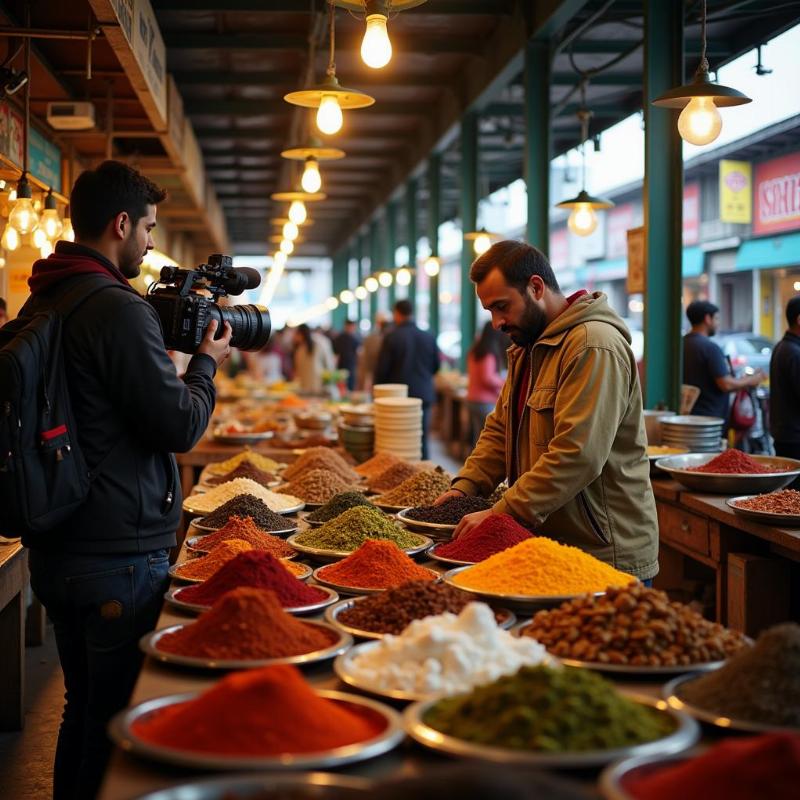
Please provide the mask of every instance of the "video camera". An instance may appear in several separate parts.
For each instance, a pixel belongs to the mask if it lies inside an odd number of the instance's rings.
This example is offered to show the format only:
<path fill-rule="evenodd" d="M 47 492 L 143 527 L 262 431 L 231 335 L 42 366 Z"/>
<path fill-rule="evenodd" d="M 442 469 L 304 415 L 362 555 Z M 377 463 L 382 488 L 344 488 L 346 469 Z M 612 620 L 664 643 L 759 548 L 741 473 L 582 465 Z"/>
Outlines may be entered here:
<path fill-rule="evenodd" d="M 158 280 L 149 287 L 147 299 L 159 316 L 164 334 L 166 348 L 194 354 L 200 344 L 211 319 L 218 321 L 217 339 L 223 335 L 223 322 L 229 322 L 233 330 L 231 345 L 243 350 L 259 350 L 267 343 L 271 332 L 271 322 L 269 312 L 264 306 L 251 305 L 218 306 L 219 297 L 238 295 L 247 289 L 256 288 L 261 282 L 260 274 L 253 268 L 233 268 L 231 256 L 215 254 L 209 257 L 208 262 L 191 270 L 168 266 L 163 267 Z M 212 297 L 205 296 L 202 291 L 208 292 Z"/>

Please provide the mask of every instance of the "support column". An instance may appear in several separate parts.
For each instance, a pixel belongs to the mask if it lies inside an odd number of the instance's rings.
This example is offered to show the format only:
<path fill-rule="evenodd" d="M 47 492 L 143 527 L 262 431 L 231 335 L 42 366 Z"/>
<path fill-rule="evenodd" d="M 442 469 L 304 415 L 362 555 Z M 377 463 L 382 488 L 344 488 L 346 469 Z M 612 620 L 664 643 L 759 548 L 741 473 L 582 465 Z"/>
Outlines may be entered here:
<path fill-rule="evenodd" d="M 477 230 L 478 180 L 478 115 L 469 111 L 461 120 L 460 210 L 462 234 Z M 460 305 L 461 351 L 460 364 L 462 371 L 466 371 L 467 353 L 475 335 L 477 318 L 476 299 L 473 285 L 469 278 L 469 269 L 473 259 L 472 243 L 462 237 L 461 269 L 460 292 L 461 296 Z"/>
<path fill-rule="evenodd" d="M 551 46 L 549 41 L 529 40 L 525 47 L 524 77 L 525 91 L 524 117 L 526 134 L 525 149 L 525 177 L 527 192 L 527 213 L 526 236 L 528 243 L 540 249 L 546 256 L 549 252 L 550 174 L 551 147 L 550 128 L 550 86 Z"/>
<path fill-rule="evenodd" d="M 408 287 L 408 299 L 411 303 L 415 317 L 416 314 L 417 255 L 417 196 L 418 182 L 416 178 L 411 178 L 407 185 L 405 197 L 406 227 L 406 245 L 408 249 L 408 265 L 411 271 L 411 281 Z"/>
<path fill-rule="evenodd" d="M 432 257 L 439 258 L 439 233 L 441 206 L 441 157 L 439 153 L 432 153 L 429 158 L 427 172 L 428 198 L 428 238 Z M 434 337 L 438 337 L 440 331 L 439 310 L 439 274 L 429 278 L 429 330 Z"/>
<path fill-rule="evenodd" d="M 332 268 L 332 293 L 334 297 L 338 298 L 340 292 L 347 288 L 347 253 L 344 249 L 334 256 Z M 338 306 L 332 311 L 332 323 L 334 328 L 338 330 L 342 328 L 347 315 L 347 307 L 340 302 Z"/>
<path fill-rule="evenodd" d="M 356 240 L 356 256 L 358 260 L 358 285 L 363 286 L 366 275 L 366 268 L 364 263 L 365 257 L 365 234 L 359 233 Z M 358 301 L 358 316 L 360 320 L 368 318 L 369 298 Z"/>
<path fill-rule="evenodd" d="M 379 231 L 379 221 L 376 219 L 370 223 L 370 273 L 377 276 L 378 266 L 380 262 Z M 378 308 L 378 289 L 374 292 L 370 293 L 369 305 L 370 309 L 370 323 L 374 328 L 376 315 Z"/>
<path fill-rule="evenodd" d="M 672 87 L 683 84 L 683 6 L 658 0 L 645 0 L 644 93 L 645 137 L 644 215 L 646 238 L 646 288 L 644 298 L 644 351 L 645 369 L 644 396 L 646 409 L 661 404 L 678 411 L 682 378 L 681 304 L 682 284 L 682 212 L 683 178 L 682 145 L 677 128 L 677 114 L 673 111 L 652 106 L 650 101 Z"/>
<path fill-rule="evenodd" d="M 395 259 L 395 255 L 397 247 L 397 207 L 394 202 L 390 202 L 387 206 L 386 210 L 385 267 L 394 277 Z M 389 309 L 392 310 L 396 299 L 396 285 L 394 279 L 388 290 Z"/>

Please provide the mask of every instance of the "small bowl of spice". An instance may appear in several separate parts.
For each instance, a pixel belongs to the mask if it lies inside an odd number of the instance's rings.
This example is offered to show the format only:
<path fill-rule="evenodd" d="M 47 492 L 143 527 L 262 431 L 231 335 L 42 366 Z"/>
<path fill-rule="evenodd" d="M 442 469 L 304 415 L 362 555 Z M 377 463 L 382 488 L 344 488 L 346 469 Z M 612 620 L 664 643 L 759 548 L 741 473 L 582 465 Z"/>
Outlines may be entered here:
<path fill-rule="evenodd" d="M 727 501 L 727 505 L 736 513 L 742 516 L 764 524 L 791 527 L 800 527 L 800 491 L 788 489 L 759 495 L 746 495 L 732 498 Z"/>

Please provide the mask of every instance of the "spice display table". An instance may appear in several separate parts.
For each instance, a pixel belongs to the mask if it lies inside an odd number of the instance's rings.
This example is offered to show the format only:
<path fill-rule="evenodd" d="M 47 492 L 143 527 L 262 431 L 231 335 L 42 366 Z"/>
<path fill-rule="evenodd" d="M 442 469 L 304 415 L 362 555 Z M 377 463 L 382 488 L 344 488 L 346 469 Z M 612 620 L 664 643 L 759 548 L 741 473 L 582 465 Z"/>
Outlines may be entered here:
<path fill-rule="evenodd" d="M 27 568 L 27 552 L 18 542 L 0 546 L 0 640 L 3 644 L 4 653 L 0 663 L 0 731 L 22 730 L 24 719 L 25 625 L 25 601 L 24 596 L 28 573 Z"/>

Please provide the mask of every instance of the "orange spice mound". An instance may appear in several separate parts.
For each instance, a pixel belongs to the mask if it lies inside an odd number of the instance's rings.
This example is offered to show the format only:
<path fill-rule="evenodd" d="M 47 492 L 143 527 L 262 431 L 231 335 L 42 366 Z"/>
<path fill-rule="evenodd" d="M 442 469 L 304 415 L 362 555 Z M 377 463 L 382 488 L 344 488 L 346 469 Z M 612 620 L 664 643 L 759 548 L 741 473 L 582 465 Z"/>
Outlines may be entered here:
<path fill-rule="evenodd" d="M 133 723 L 133 734 L 148 742 L 174 749 L 228 755 L 249 756 L 312 753 L 373 739 L 385 729 L 385 720 L 372 711 L 319 697 L 293 666 L 277 665 L 254 670 L 232 673 L 192 700 L 155 712 Z"/>
<path fill-rule="evenodd" d="M 375 477 L 396 464 L 403 462 L 403 459 L 391 453 L 384 451 L 379 451 L 368 460 L 354 467 L 355 471 L 361 475 L 370 478 Z"/>
<path fill-rule="evenodd" d="M 294 549 L 279 537 L 266 533 L 259 528 L 250 517 L 244 517 L 232 516 L 224 526 L 213 534 L 203 537 L 194 545 L 194 549 L 210 552 L 220 543 L 234 539 L 242 540 L 251 544 L 253 548 L 266 551 L 278 558 L 285 558 L 294 554 Z"/>
<path fill-rule="evenodd" d="M 193 657 L 226 660 L 254 660 L 301 655 L 330 647 L 337 637 L 333 631 L 303 622 L 284 611 L 275 593 L 269 590 L 240 587 L 222 595 L 207 612 L 201 614 L 197 621 L 177 631 L 163 635 L 158 641 L 157 648 L 165 652 Z"/>
<path fill-rule="evenodd" d="M 254 549 L 249 542 L 238 539 L 229 539 L 215 546 L 209 554 L 189 561 L 179 566 L 175 571 L 178 576 L 189 579 L 198 580 L 206 580 L 225 564 L 240 553 Z"/>
<path fill-rule="evenodd" d="M 343 560 L 323 568 L 318 573 L 322 579 L 338 585 L 357 588 L 374 589 L 394 588 L 407 581 L 414 580 L 435 580 L 438 576 L 429 569 L 419 566 L 394 543 L 387 540 L 367 540 L 355 551 Z"/>

